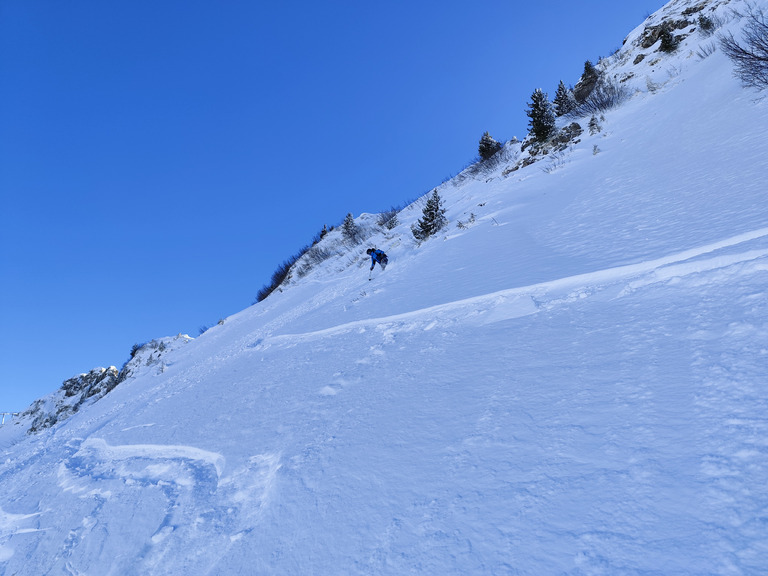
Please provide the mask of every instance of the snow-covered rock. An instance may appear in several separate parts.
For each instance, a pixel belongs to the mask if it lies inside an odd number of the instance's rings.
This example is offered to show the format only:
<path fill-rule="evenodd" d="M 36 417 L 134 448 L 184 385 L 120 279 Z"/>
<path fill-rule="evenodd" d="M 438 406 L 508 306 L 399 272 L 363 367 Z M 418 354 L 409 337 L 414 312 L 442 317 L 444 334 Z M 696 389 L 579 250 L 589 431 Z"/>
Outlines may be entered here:
<path fill-rule="evenodd" d="M 56 392 L 44 398 L 37 400 L 14 421 L 14 425 L 24 427 L 30 435 L 53 426 L 79 411 L 87 402 L 92 403 L 104 397 L 123 381 L 141 374 L 162 373 L 166 367 L 165 355 L 192 340 L 189 336 L 181 335 L 159 339 L 134 348 L 131 359 L 119 370 L 113 366 L 106 368 L 100 367 L 66 380 Z"/>

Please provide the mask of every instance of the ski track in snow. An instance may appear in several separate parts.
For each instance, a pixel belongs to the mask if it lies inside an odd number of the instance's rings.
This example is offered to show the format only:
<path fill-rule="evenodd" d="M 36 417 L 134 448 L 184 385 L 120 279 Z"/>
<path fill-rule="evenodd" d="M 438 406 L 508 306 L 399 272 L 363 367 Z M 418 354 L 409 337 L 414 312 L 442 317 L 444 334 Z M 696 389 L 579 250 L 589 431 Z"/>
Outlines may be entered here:
<path fill-rule="evenodd" d="M 256 341 L 251 340 L 247 347 L 253 350 L 263 350 L 273 346 L 294 346 L 304 342 L 354 331 L 362 333 L 371 328 L 383 332 L 421 330 L 427 331 L 435 328 L 438 324 L 447 325 L 460 320 L 482 325 L 522 317 L 594 295 L 623 283 L 617 293 L 611 292 L 610 297 L 623 297 L 640 288 L 654 283 L 675 281 L 674 279 L 758 260 L 768 255 L 768 249 L 752 250 L 705 259 L 697 259 L 703 256 L 755 240 L 768 237 L 768 228 L 761 228 L 697 248 L 641 263 L 628 265 L 572 276 L 528 286 L 513 288 L 391 316 L 359 320 L 307 333 L 260 336 Z M 768 269 L 766 261 L 763 269 Z"/>
<path fill-rule="evenodd" d="M 230 549 L 233 544 L 257 525 L 262 509 L 268 502 L 276 475 L 281 466 L 279 454 L 264 454 L 253 456 L 243 466 L 225 475 L 225 460 L 221 454 L 190 446 L 168 445 L 110 445 L 104 439 L 91 437 L 82 442 L 70 441 L 70 448 L 75 451 L 60 464 L 57 473 L 59 489 L 80 499 L 84 516 L 80 527 L 72 531 L 58 554 L 63 557 L 80 552 L 79 546 L 87 540 L 89 548 L 97 545 L 107 537 L 96 518 L 107 509 L 121 510 L 130 517 L 141 510 L 133 510 L 134 502 L 153 502 L 158 504 L 140 520 L 141 530 L 154 531 L 147 544 L 135 543 L 142 550 L 139 563 L 134 559 L 130 565 L 123 565 L 121 574 L 170 573 L 181 565 L 194 561 L 195 555 L 188 553 L 197 547 L 216 551 L 196 560 L 197 565 L 189 567 L 190 573 L 204 573 L 199 564 L 214 563 Z M 34 515 L 13 517 L 22 520 Z M 128 536 L 125 545 L 132 539 Z"/>

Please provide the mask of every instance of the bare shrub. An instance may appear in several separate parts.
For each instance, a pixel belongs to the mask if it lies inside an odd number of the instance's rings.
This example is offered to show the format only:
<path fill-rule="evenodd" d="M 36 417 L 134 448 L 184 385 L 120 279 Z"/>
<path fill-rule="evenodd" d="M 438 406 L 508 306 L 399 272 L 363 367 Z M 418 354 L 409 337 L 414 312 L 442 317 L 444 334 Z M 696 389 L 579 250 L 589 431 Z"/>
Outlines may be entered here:
<path fill-rule="evenodd" d="M 606 78 L 601 79 L 586 99 L 572 112 L 567 116 L 574 117 L 579 117 L 601 113 L 618 106 L 629 98 L 630 92 L 627 86 L 619 83 L 614 80 Z"/>
<path fill-rule="evenodd" d="M 296 272 L 298 277 L 301 278 L 307 274 L 317 265 L 339 253 L 318 244 L 310 247 L 303 256 L 300 266 L 298 266 Z"/>
<path fill-rule="evenodd" d="M 734 75 L 740 79 L 745 86 L 761 89 L 768 87 L 768 22 L 762 9 L 750 5 L 745 15 L 748 21 L 743 30 L 743 38 L 745 45 L 741 45 L 731 33 L 719 37 L 720 45 L 723 51 L 730 59 L 734 65 Z"/>
<path fill-rule="evenodd" d="M 396 208 L 393 207 L 388 210 L 386 210 L 379 214 L 377 221 L 377 225 L 383 228 L 390 230 L 394 229 L 395 227 L 399 225 L 398 212 Z"/>
<path fill-rule="evenodd" d="M 476 217 L 474 213 L 470 213 L 470 216 L 466 222 L 458 221 L 457 222 L 457 226 L 458 228 L 463 230 L 468 229 L 471 225 L 475 223 Z"/>
<path fill-rule="evenodd" d="M 312 264 L 319 264 L 326 260 L 335 254 L 333 251 L 327 248 L 319 246 L 314 246 L 309 249 L 305 255 L 305 259 Z"/>
<path fill-rule="evenodd" d="M 305 245 L 299 252 L 285 260 L 277 267 L 271 278 L 270 283 L 262 287 L 257 293 L 256 302 L 261 302 L 271 294 L 275 290 L 279 288 L 282 284 L 290 279 L 293 265 L 311 248 Z"/>
<path fill-rule="evenodd" d="M 489 174 L 500 166 L 512 161 L 516 156 L 515 152 L 505 145 L 492 156 L 485 160 L 481 160 L 474 165 L 475 173 L 484 176 Z"/>
<path fill-rule="evenodd" d="M 710 43 L 700 46 L 696 54 L 699 59 L 703 60 L 707 58 L 713 54 L 716 50 L 716 45 L 714 42 L 710 42 Z"/>
<path fill-rule="evenodd" d="M 565 151 L 561 150 L 555 150 L 548 155 L 549 161 L 547 165 L 541 169 L 544 173 L 550 174 L 555 171 L 564 166 L 566 162 L 566 156 Z"/>

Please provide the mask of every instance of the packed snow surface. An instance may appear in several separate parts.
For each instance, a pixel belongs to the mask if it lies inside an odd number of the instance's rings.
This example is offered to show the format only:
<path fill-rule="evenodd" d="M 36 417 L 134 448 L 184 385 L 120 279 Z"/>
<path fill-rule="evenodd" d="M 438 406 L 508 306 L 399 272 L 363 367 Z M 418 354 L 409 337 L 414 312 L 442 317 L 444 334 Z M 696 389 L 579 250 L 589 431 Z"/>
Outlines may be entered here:
<path fill-rule="evenodd" d="M 27 436 L 20 418 L 0 429 L 0 572 L 9 575 L 148 575 L 659 574 L 767 574 L 768 566 L 768 204 L 766 200 L 768 99 L 740 86 L 722 52 L 696 57 L 698 45 L 712 41 L 692 32 L 673 56 L 655 54 L 633 66 L 635 52 L 619 53 L 608 65 L 610 73 L 633 71 L 631 100 L 605 114 L 600 133 L 585 132 L 566 151 L 505 175 L 504 166 L 440 185 L 450 226 L 418 246 L 409 228 L 421 214 L 419 203 L 400 212 L 400 225 L 391 232 L 373 228 L 374 215 L 357 219 L 372 235 L 364 245 L 343 247 L 336 230 L 324 241 L 337 252 L 265 299 L 175 350 L 53 428 Z M 369 274 L 365 247 L 375 244 L 389 254 L 389 268 Z M 724 4 L 718 8 L 726 26 L 739 30 Z"/>

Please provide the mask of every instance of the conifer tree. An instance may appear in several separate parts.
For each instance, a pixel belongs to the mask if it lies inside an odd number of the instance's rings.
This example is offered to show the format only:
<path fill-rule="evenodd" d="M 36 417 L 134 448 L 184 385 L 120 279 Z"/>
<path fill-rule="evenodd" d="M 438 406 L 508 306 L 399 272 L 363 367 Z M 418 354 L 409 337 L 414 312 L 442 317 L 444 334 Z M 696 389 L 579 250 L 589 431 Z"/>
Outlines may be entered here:
<path fill-rule="evenodd" d="M 412 233 L 417 240 L 425 240 L 431 236 L 436 234 L 446 225 L 445 210 L 442 206 L 442 200 L 436 188 L 434 189 L 423 210 L 423 216 L 416 224 L 412 226 Z"/>
<path fill-rule="evenodd" d="M 529 132 L 537 141 L 544 142 L 552 135 L 555 129 L 555 114 L 551 103 L 549 102 L 547 94 L 540 89 L 536 89 L 531 97 L 531 101 L 528 105 L 529 109 L 526 113 L 530 119 L 529 124 Z"/>
<path fill-rule="evenodd" d="M 665 22 L 662 26 L 659 36 L 661 41 L 660 46 L 660 50 L 667 53 L 671 53 L 675 51 L 679 44 L 679 40 L 676 39 L 669 25 Z"/>
<path fill-rule="evenodd" d="M 355 224 L 353 215 L 349 212 L 342 224 L 342 236 L 347 240 L 356 244 L 359 240 L 361 235 L 359 227 Z"/>
<path fill-rule="evenodd" d="M 553 101 L 556 116 L 559 117 L 567 114 L 575 109 L 576 105 L 575 96 L 574 98 L 573 90 L 566 87 L 564 83 L 560 80 L 556 93 L 556 95 Z"/>
<path fill-rule="evenodd" d="M 589 60 L 585 61 L 584 70 L 582 77 L 583 80 L 595 79 L 599 77 L 599 73 L 592 62 Z"/>
<path fill-rule="evenodd" d="M 502 148 L 502 145 L 492 137 L 487 130 L 480 139 L 478 151 L 482 160 L 488 160 Z"/>

